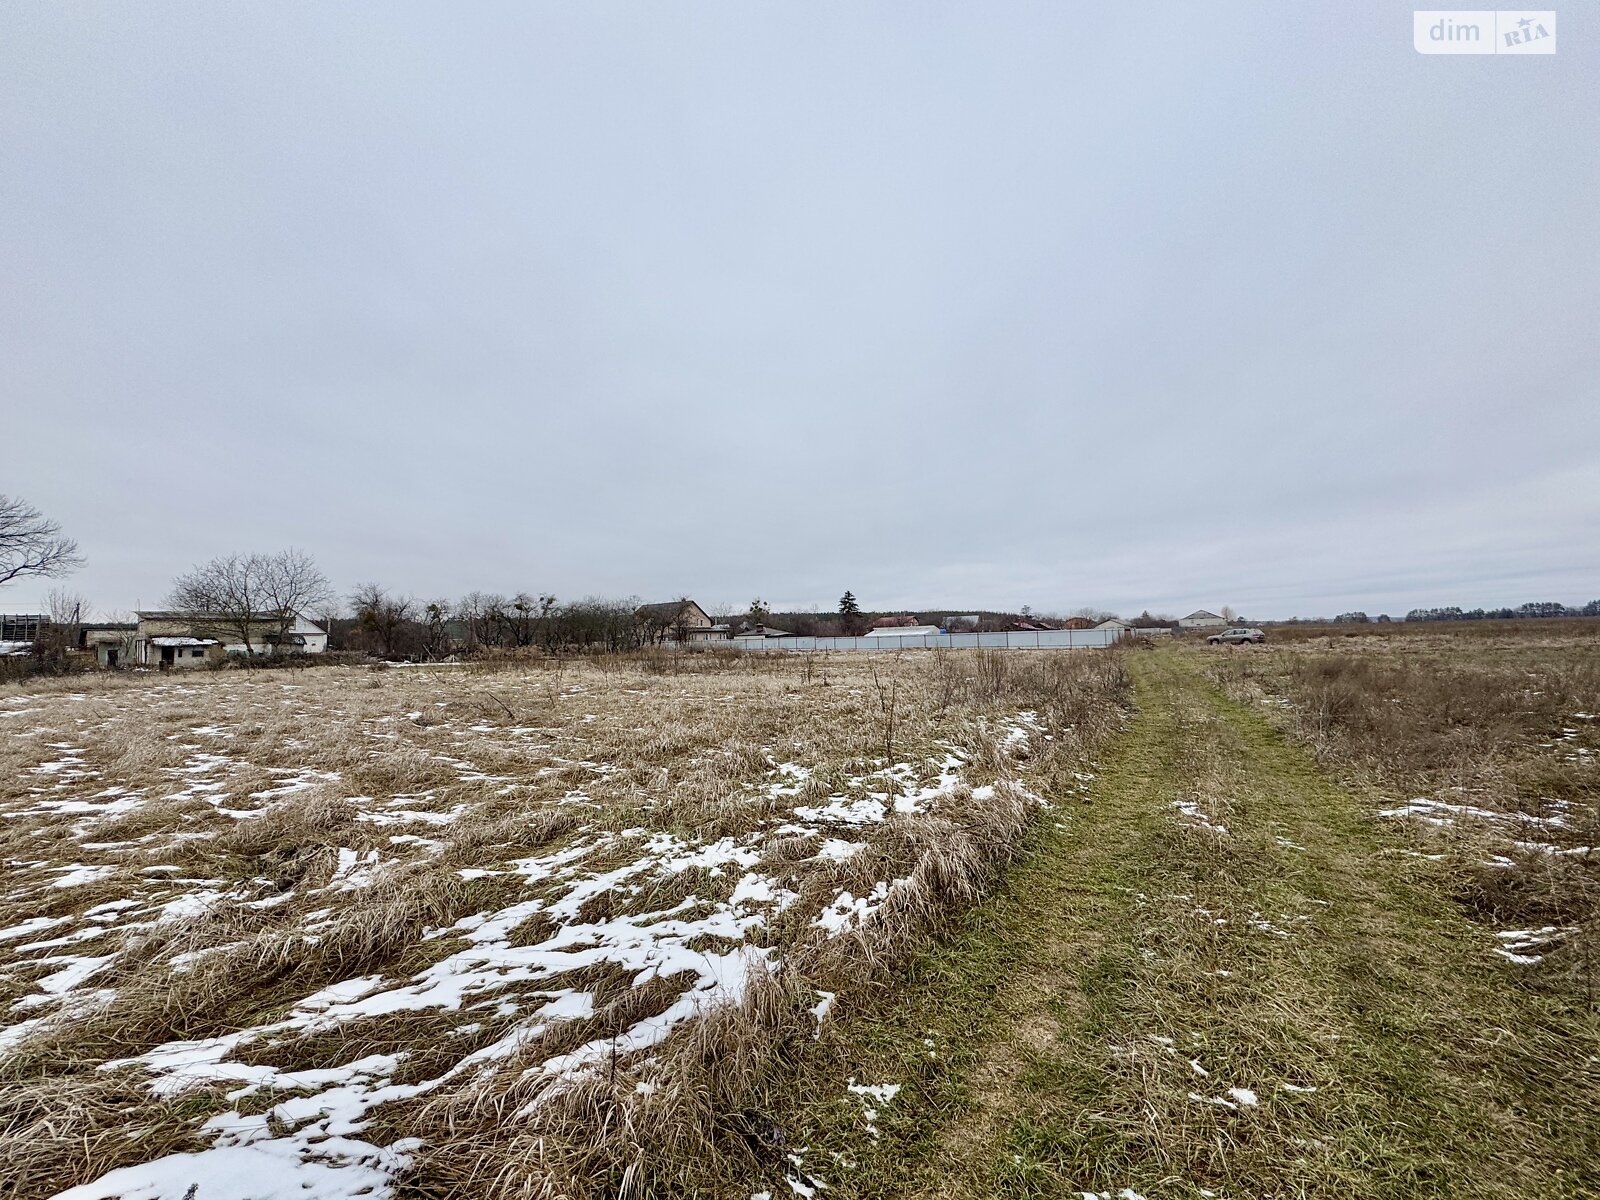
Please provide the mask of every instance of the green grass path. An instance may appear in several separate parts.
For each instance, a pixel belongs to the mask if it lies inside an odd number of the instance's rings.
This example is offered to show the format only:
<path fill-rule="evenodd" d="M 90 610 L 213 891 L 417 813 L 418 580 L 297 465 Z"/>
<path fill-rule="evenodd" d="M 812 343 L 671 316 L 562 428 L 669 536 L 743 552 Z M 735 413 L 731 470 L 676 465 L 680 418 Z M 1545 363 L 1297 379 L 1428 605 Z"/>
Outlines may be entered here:
<path fill-rule="evenodd" d="M 919 962 L 906 997 L 852 1048 L 855 1073 L 908 1081 L 906 1092 L 878 1115 L 879 1139 L 851 1138 L 845 1116 L 814 1113 L 823 1134 L 808 1161 L 837 1144 L 832 1195 L 975 1198 L 1134 1192 L 1143 1197 L 1542 1197 L 1600 1195 L 1597 1048 L 1589 1030 L 1518 984 L 1514 968 L 1489 953 L 1489 938 L 1452 904 L 1437 868 L 1272 728 L 1260 713 L 1224 698 L 1202 675 L 1199 655 L 1167 650 L 1129 655 L 1138 712 L 1083 799 L 1065 801 L 1045 820 L 1028 856 L 952 942 Z"/>

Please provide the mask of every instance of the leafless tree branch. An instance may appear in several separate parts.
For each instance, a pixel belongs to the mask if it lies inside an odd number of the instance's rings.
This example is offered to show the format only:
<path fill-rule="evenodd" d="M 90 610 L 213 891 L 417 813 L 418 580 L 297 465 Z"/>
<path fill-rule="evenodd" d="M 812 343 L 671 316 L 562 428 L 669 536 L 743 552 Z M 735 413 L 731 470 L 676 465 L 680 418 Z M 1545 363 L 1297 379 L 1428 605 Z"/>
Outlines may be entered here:
<path fill-rule="evenodd" d="M 76 541 L 62 535 L 59 523 L 48 519 L 36 508 L 20 498 L 0 495 L 0 585 L 25 576 L 57 577 L 68 574 L 82 564 Z"/>

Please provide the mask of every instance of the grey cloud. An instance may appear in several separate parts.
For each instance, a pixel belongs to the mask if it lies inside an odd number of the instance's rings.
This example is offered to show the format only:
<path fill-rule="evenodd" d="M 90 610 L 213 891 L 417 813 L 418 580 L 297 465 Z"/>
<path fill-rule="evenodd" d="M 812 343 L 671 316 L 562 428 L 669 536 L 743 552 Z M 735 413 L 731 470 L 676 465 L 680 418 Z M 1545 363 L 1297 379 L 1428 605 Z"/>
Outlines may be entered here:
<path fill-rule="evenodd" d="M 218 552 L 297 544 L 345 586 L 373 577 L 422 594 L 525 588 L 831 605 L 847 586 L 868 606 L 1235 607 L 1263 616 L 1600 594 L 1600 418 L 1597 414 L 1600 148 L 1592 132 L 1596 29 L 1567 11 L 1554 58 L 1422 58 L 1410 48 L 1409 9 L 1155 6 L 1091 13 L 1062 6 L 425 5 L 27 6 L 0 13 L 0 373 L 11 443 L 3 484 L 64 522 L 91 560 L 74 584 L 106 608 L 159 599 L 175 573 Z"/>

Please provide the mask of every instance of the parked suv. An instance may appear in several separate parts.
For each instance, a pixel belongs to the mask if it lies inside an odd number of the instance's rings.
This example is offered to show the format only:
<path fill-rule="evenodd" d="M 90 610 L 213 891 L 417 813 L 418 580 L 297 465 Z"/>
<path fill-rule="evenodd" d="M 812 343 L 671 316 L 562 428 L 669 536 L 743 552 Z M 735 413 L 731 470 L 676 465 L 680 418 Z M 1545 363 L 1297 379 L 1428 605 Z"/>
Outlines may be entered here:
<path fill-rule="evenodd" d="M 1212 645 L 1229 644 L 1263 643 L 1265 639 L 1264 632 L 1258 628 L 1238 627 L 1232 627 L 1206 638 L 1207 643 Z"/>

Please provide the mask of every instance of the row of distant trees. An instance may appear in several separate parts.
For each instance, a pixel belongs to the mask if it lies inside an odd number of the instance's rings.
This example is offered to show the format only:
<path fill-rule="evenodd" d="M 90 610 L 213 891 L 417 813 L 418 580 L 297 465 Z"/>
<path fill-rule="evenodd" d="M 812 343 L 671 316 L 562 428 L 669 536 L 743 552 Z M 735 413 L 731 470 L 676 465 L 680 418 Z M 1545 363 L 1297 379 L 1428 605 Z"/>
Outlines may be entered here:
<path fill-rule="evenodd" d="M 1482 609 L 1464 610 L 1458 607 L 1420 608 L 1411 610 L 1406 617 L 1406 621 L 1455 621 L 1493 619 L 1513 619 L 1600 616 L 1600 600 L 1593 600 L 1580 607 L 1573 607 L 1554 602 L 1529 602 L 1514 608 Z"/>
<path fill-rule="evenodd" d="M 463 651 L 498 648 L 585 649 L 623 650 L 638 647 L 650 637 L 636 617 L 636 600 L 593 597 L 564 602 L 549 594 L 471 592 L 456 600 L 441 598 L 421 601 L 371 582 L 358 586 L 347 599 L 352 616 L 331 620 L 330 643 L 334 648 L 361 651 L 391 658 L 432 659 Z"/>

